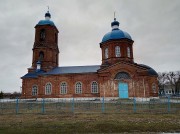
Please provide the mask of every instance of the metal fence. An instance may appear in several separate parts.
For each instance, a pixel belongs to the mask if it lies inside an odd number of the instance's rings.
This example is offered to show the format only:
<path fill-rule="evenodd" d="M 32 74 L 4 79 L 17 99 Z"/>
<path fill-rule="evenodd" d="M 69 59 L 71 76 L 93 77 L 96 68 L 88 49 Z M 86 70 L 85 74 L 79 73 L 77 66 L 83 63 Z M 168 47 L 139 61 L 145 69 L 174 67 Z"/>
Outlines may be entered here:
<path fill-rule="evenodd" d="M 85 99 L 72 98 L 66 99 L 34 99 L 19 99 L 9 100 L 1 99 L 0 102 L 0 114 L 53 114 L 74 113 L 180 113 L 180 98 L 178 99 L 173 99 L 169 97 L 168 98 L 154 99 L 144 100 L 140 100 L 137 98 L 129 99 L 125 99 L 107 100 L 106 98 L 90 99 L 89 100 Z"/>

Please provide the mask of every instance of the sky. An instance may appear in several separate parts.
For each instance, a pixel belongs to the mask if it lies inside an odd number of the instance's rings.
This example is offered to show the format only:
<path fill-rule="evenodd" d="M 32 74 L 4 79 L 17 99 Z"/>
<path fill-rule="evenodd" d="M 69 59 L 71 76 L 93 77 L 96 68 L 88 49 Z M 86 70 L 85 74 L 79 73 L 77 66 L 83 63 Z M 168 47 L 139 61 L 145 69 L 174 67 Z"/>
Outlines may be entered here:
<path fill-rule="evenodd" d="M 134 61 L 137 63 L 145 64 L 150 66 L 158 72 L 171 71 L 180 71 L 180 1 L 178 0 L 0 0 L 0 60 L 1 58 L 0 67 L 1 72 L 0 75 L 0 91 L 7 92 L 21 92 L 22 80 L 19 78 L 27 73 L 27 68 L 31 67 L 32 63 L 32 49 L 34 41 L 35 31 L 34 27 L 39 21 L 44 19 L 44 15 L 47 11 L 49 5 L 51 15 L 51 19 L 59 30 L 58 46 L 60 50 L 59 59 L 59 66 L 66 66 L 91 65 L 101 65 L 101 50 L 99 44 L 105 34 L 111 31 L 111 27 L 110 25 L 114 17 L 114 12 L 116 12 L 116 17 L 120 24 L 120 29 L 129 33 L 134 41 L 133 47 L 134 51 Z"/>

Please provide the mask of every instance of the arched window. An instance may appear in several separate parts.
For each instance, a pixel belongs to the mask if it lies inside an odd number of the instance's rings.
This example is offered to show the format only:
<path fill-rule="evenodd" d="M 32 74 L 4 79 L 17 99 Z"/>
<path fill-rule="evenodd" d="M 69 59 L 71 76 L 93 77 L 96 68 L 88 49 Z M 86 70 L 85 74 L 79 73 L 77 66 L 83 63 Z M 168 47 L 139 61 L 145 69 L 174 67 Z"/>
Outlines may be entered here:
<path fill-rule="evenodd" d="M 44 52 L 42 51 L 40 51 L 39 56 L 39 61 L 42 61 L 44 57 Z"/>
<path fill-rule="evenodd" d="M 75 86 L 75 93 L 77 94 L 81 94 L 82 92 L 82 83 L 81 82 L 77 82 Z"/>
<path fill-rule="evenodd" d="M 66 82 L 62 82 L 60 86 L 60 94 L 67 94 L 67 83 Z"/>
<path fill-rule="evenodd" d="M 55 41 L 57 44 L 58 40 L 57 33 L 55 33 Z"/>
<path fill-rule="evenodd" d="M 47 83 L 45 87 L 45 95 L 51 95 L 52 91 L 52 87 L 51 83 Z"/>
<path fill-rule="evenodd" d="M 105 59 L 109 58 L 108 57 L 108 48 L 105 48 Z"/>
<path fill-rule="evenodd" d="M 94 81 L 93 83 L 92 81 L 91 88 L 91 93 L 98 93 L 98 83 Z"/>
<path fill-rule="evenodd" d="M 58 54 L 56 54 L 56 63 L 58 66 Z"/>
<path fill-rule="evenodd" d="M 115 75 L 115 80 L 129 79 L 131 79 L 131 76 L 126 72 L 120 72 Z"/>
<path fill-rule="evenodd" d="M 152 85 L 152 89 L 153 93 L 156 93 L 156 84 L 154 82 Z"/>
<path fill-rule="evenodd" d="M 120 57 L 121 55 L 120 50 L 120 46 L 116 46 L 115 49 L 115 55 L 116 57 Z"/>
<path fill-rule="evenodd" d="M 41 29 L 40 34 L 40 40 L 43 41 L 45 40 L 45 29 Z"/>
<path fill-rule="evenodd" d="M 38 93 L 38 88 L 35 84 L 32 88 L 32 96 L 36 96 Z"/>
<path fill-rule="evenodd" d="M 131 48 L 127 47 L 127 57 L 131 58 L 130 57 L 130 49 Z"/>

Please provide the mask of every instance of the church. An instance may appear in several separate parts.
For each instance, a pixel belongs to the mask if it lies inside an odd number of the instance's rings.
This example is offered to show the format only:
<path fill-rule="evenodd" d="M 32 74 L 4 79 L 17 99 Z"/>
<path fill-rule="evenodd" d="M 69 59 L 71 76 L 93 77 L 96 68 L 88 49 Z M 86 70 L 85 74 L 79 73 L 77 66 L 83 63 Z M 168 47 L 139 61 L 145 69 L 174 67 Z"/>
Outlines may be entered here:
<path fill-rule="evenodd" d="M 59 56 L 58 39 L 58 35 L 59 31 L 54 23 L 51 19 L 51 15 L 48 11 L 45 15 L 45 19 L 38 22 L 35 27 L 35 35 L 34 44 L 32 50 L 33 51 L 32 58 L 32 66 L 28 69 L 28 73 L 21 77 L 22 81 L 22 94 L 21 98 L 89 98 L 100 98 L 98 97 L 120 98 L 120 99 L 137 97 L 142 98 L 158 97 L 158 89 L 157 72 L 152 68 L 148 66 L 143 64 L 139 64 L 134 61 L 133 52 L 133 45 L 134 41 L 128 33 L 124 31 L 119 28 L 119 23 L 115 17 L 111 25 L 112 30 L 104 35 L 99 45 L 102 52 L 102 61 L 101 65 L 79 66 L 59 66 Z"/>

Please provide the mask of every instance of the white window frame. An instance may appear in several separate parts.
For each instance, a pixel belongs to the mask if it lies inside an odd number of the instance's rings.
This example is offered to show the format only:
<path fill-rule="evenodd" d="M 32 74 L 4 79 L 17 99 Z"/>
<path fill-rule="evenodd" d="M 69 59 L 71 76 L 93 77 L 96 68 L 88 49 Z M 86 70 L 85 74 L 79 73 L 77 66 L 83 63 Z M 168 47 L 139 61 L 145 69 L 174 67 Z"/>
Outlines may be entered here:
<path fill-rule="evenodd" d="M 82 83 L 80 82 L 76 82 L 75 87 L 75 94 L 82 94 Z"/>
<path fill-rule="evenodd" d="M 50 82 L 46 84 L 45 89 L 45 95 L 51 95 L 52 93 L 52 84 Z"/>
<path fill-rule="evenodd" d="M 116 57 L 120 57 L 121 56 L 120 47 L 121 46 L 116 46 L 115 49 L 115 55 Z"/>
<path fill-rule="evenodd" d="M 107 58 L 108 60 L 109 55 L 108 54 L 108 48 L 105 48 L 104 52 L 105 56 L 104 54 L 106 60 Z"/>
<path fill-rule="evenodd" d="M 127 47 L 127 57 L 131 58 L 130 57 L 130 47 Z"/>
<path fill-rule="evenodd" d="M 60 87 L 60 94 L 67 94 L 67 82 L 61 82 Z"/>
<path fill-rule="evenodd" d="M 37 85 L 33 85 L 32 88 L 32 96 L 37 96 L 38 94 L 38 86 Z M 35 92 L 35 90 L 36 90 L 36 91 Z"/>
<path fill-rule="evenodd" d="M 94 80 L 91 84 L 91 93 L 98 93 L 98 83 L 95 81 Z"/>
<path fill-rule="evenodd" d="M 152 83 L 152 89 L 153 93 L 156 93 L 156 84 L 154 83 Z"/>

